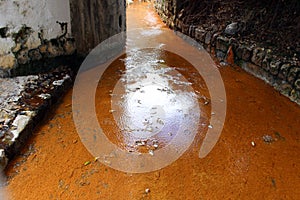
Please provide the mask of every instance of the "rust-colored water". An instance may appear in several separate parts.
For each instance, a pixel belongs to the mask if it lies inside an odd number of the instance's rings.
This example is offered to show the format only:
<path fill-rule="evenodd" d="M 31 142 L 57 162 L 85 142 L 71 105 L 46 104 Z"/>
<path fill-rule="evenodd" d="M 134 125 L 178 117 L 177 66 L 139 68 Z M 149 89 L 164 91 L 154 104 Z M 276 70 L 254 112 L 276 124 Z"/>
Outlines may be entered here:
<path fill-rule="evenodd" d="M 227 99 L 227 114 L 223 131 L 214 149 L 204 158 L 200 159 L 198 155 L 199 147 L 207 128 L 199 129 L 195 139 L 190 148 L 177 160 L 165 168 L 152 172 L 137 174 L 120 172 L 111 168 L 94 159 L 81 142 L 72 119 L 72 91 L 68 92 L 54 111 L 49 115 L 49 119 L 36 130 L 34 136 L 28 143 L 22 155 L 13 160 L 5 173 L 10 177 L 7 189 L 11 199 L 148 199 L 294 199 L 300 199 L 300 159 L 299 155 L 300 145 L 300 107 L 291 102 L 263 82 L 234 67 L 219 68 L 225 84 Z M 147 111 L 132 105 L 147 105 L 155 106 L 156 102 L 149 101 L 147 94 L 155 94 L 166 101 L 170 101 L 170 96 L 166 91 L 176 91 L 183 92 L 178 85 L 166 85 L 154 87 L 146 85 L 137 89 L 146 91 L 126 96 L 126 84 L 121 84 L 118 93 L 123 92 L 129 103 L 124 105 L 116 104 L 114 108 L 111 99 L 117 97 L 108 95 L 118 91 L 112 91 L 119 79 L 131 77 L 123 64 L 117 59 L 106 71 L 102 80 L 97 87 L 96 100 L 96 108 L 98 120 L 111 140 L 125 150 L 147 153 L 151 146 L 140 149 L 135 147 L 135 136 L 141 134 L 151 134 L 151 131 L 121 130 L 122 124 L 108 123 L 114 118 L 125 119 L 123 124 L 130 124 L 141 129 L 147 129 L 148 121 L 140 124 L 139 119 L 148 119 Z M 163 78 L 175 76 L 180 72 L 183 76 L 180 80 L 197 83 L 201 83 L 201 77 L 194 76 L 193 69 L 189 64 L 174 55 L 161 55 L 160 60 L 165 60 L 159 67 L 151 70 L 160 70 L 160 75 L 164 74 Z M 132 5 L 128 10 L 129 28 L 150 27 L 162 28 L 164 26 L 152 9 L 145 3 Z M 201 112 L 200 122 L 206 123 L 209 119 L 210 105 L 198 101 Z M 172 135 L 164 134 L 163 128 L 159 135 L 153 136 L 161 148 L 172 139 Z M 196 90 L 209 99 L 205 84 L 191 84 L 193 88 L 185 94 L 191 94 Z M 169 115 L 165 115 L 165 125 L 182 117 L 170 108 Z M 126 119 L 126 113 L 138 113 L 134 118 Z M 164 70 L 173 66 L 184 66 L 173 71 Z M 271 136 L 272 140 L 266 143 L 263 138 L 267 135 Z M 114 117 L 109 110 L 119 110 Z M 144 81 L 142 76 L 138 81 Z M 106 121 L 100 119 L 111 119 Z"/>

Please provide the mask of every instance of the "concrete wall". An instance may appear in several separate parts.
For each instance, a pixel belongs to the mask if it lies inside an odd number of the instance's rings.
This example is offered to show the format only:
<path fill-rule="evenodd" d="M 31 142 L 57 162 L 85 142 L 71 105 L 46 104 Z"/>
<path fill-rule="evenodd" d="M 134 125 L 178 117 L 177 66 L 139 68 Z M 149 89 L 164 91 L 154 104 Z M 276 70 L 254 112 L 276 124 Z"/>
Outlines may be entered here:
<path fill-rule="evenodd" d="M 114 1 L 110 0 L 33 0 L 0 0 L 0 77 L 4 77 L 22 75 L 32 74 L 47 70 L 57 65 L 69 63 L 65 56 L 73 55 L 76 51 L 76 45 L 80 55 L 85 55 L 99 43 L 105 39 L 126 29 L 125 4 L 125 0 L 118 0 Z"/>
<path fill-rule="evenodd" d="M 74 45 L 66 38 L 69 38 L 71 34 L 70 21 L 70 13 L 69 0 L 38 0 L 20 0 L 16 1 L 10 0 L 2 0 L 0 3 L 0 77 L 9 76 L 12 71 L 21 65 L 25 65 L 31 62 L 62 55 L 71 54 L 74 52 Z"/>
<path fill-rule="evenodd" d="M 253 75 L 263 80 L 272 86 L 281 93 L 300 105 L 300 61 L 292 57 L 291 58 L 283 57 L 279 55 L 275 55 L 271 49 L 267 49 L 256 44 L 254 45 L 248 46 L 238 41 L 232 36 L 225 35 L 223 30 L 215 26 L 204 28 L 206 27 L 197 26 L 184 23 L 180 12 L 181 8 L 180 0 L 157 0 L 155 5 L 158 13 L 166 24 L 171 28 L 179 31 L 193 38 L 203 45 L 212 55 L 217 57 L 222 62 L 228 61 L 228 55 L 233 53 L 234 57 L 233 62 L 241 67 Z"/>

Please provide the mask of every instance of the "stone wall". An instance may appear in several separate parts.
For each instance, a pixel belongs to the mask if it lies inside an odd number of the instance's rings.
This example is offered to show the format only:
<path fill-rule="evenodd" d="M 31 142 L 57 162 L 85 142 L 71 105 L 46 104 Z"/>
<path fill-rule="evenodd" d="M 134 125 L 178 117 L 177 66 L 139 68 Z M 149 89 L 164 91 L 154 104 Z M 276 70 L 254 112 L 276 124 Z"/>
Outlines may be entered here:
<path fill-rule="evenodd" d="M 201 44 L 222 63 L 231 62 L 241 67 L 248 72 L 257 77 L 265 81 L 290 99 L 290 100 L 300 104 L 300 61 L 294 57 L 285 57 L 274 54 L 271 49 L 266 49 L 262 46 L 258 46 L 255 42 L 250 42 L 251 45 L 245 44 L 241 41 L 238 41 L 230 31 L 234 28 L 235 24 L 231 24 L 223 30 L 216 26 L 208 27 L 204 27 L 186 24 L 182 22 L 182 17 L 180 12 L 181 8 L 180 0 L 157 0 L 155 6 L 158 13 L 166 24 L 173 29 L 181 32 L 193 38 Z M 229 59 L 230 55 L 233 55 L 233 59 Z"/>
<path fill-rule="evenodd" d="M 26 0 L 12 1 L 2 0 L 0 3 L 0 77 L 6 77 L 12 75 L 17 75 L 26 73 L 26 66 L 30 65 L 30 63 L 36 62 L 40 63 L 30 69 L 31 70 L 35 71 L 35 68 L 41 65 L 45 59 L 59 56 L 72 54 L 75 50 L 70 30 L 70 15 L 69 0 L 50 0 L 52 1 L 42 0 L 38 1 L 32 0 Z"/>
<path fill-rule="evenodd" d="M 33 74 L 53 68 L 74 61 L 73 55 L 78 51 L 81 55 L 85 55 L 99 43 L 110 36 L 125 30 L 125 0 L 119 0 L 115 1 L 107 0 L 89 0 L 85 1 L 77 0 L 20 0 L 16 1 L 8 0 L 0 0 L 0 77 L 6 77 Z"/>

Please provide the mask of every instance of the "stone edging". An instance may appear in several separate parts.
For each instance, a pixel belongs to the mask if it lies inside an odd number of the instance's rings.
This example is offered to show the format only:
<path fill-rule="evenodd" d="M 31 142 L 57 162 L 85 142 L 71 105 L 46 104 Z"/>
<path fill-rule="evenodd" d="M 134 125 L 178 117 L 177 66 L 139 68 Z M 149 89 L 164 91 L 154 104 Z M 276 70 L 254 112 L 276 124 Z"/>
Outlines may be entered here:
<path fill-rule="evenodd" d="M 31 135 L 34 129 L 39 122 L 44 119 L 49 108 L 58 101 L 65 92 L 67 90 L 72 86 L 73 80 L 73 73 L 71 69 L 67 67 L 60 67 L 46 74 L 34 75 L 4 79 L 0 78 L 0 91 L 4 89 L 4 91 L 9 87 L 15 91 L 0 92 L 0 99 L 7 99 L 0 104 L 0 139 L 1 137 L 0 146 L 0 171 L 5 168 L 9 160 L 13 158 L 18 153 L 19 153 L 24 144 Z"/>
<path fill-rule="evenodd" d="M 266 49 L 257 45 L 253 42 L 249 45 L 245 44 L 241 41 L 237 41 L 234 37 L 224 33 L 224 31 L 220 32 L 217 27 L 203 28 L 199 26 L 184 24 L 181 20 L 177 19 L 167 7 L 162 5 L 156 4 L 155 6 L 157 12 L 165 24 L 170 28 L 183 33 L 189 36 L 202 44 L 205 49 L 211 54 L 217 58 L 220 62 L 224 62 L 228 61 L 228 54 L 233 54 L 233 62 L 251 74 L 263 80 L 272 86 L 282 94 L 287 97 L 292 101 L 300 105 L 300 61 L 295 58 L 287 58 L 273 54 L 271 49 Z"/>

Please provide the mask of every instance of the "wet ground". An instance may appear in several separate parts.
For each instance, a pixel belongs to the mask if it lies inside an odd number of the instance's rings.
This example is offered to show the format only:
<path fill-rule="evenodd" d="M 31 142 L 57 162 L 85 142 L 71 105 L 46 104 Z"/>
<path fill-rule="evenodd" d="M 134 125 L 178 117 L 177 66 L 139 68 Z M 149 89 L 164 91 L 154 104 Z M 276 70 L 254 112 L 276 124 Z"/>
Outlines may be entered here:
<path fill-rule="evenodd" d="M 96 91 L 95 106 L 96 116 L 107 138 L 120 149 L 131 155 L 148 155 L 150 161 L 175 138 L 188 146 L 182 151 L 179 141 L 176 146 L 179 151 L 179 158 L 161 169 L 152 171 L 146 166 L 137 166 L 149 172 L 138 173 L 119 171 L 112 161 L 103 162 L 102 157 L 93 154 L 93 148 L 86 148 L 86 143 L 78 133 L 73 119 L 79 116 L 72 113 L 72 95 L 75 90 L 70 90 L 45 121 L 37 129 L 20 156 L 11 162 L 5 173 L 9 176 L 7 190 L 11 199 L 300 199 L 300 175 L 300 158 L 298 154 L 300 147 L 300 108 L 260 80 L 249 75 L 237 67 L 215 65 L 223 78 L 227 99 L 218 99 L 227 102 L 226 117 L 222 134 L 211 152 L 205 158 L 199 158 L 199 150 L 208 131 L 218 128 L 210 124 L 214 116 L 219 114 L 213 110 L 214 103 L 209 84 L 205 84 L 204 77 L 200 76 L 190 62 L 174 54 L 161 50 L 154 50 L 150 48 L 133 54 L 127 53 L 114 61 L 104 73 L 100 83 L 96 82 Z M 142 33 L 154 35 L 165 27 L 148 3 L 138 3 L 128 8 L 128 29 L 141 28 L 149 31 Z M 162 37 L 174 39 L 174 47 L 185 50 L 185 46 L 176 40 L 171 31 Z M 190 132 L 197 130 L 192 138 L 184 130 L 181 134 L 179 124 L 184 124 Z M 94 81 L 95 68 L 83 73 Z M 140 41 L 136 36 L 136 44 L 149 44 L 156 41 Z M 203 57 L 207 66 L 211 66 L 207 57 Z M 190 137 L 192 141 L 190 146 L 185 141 Z M 129 40 L 138 34 L 129 34 Z M 144 56 L 146 58 L 144 62 L 140 59 Z M 83 122 L 91 119 L 82 118 Z M 202 56 L 208 56 L 203 51 Z"/>

